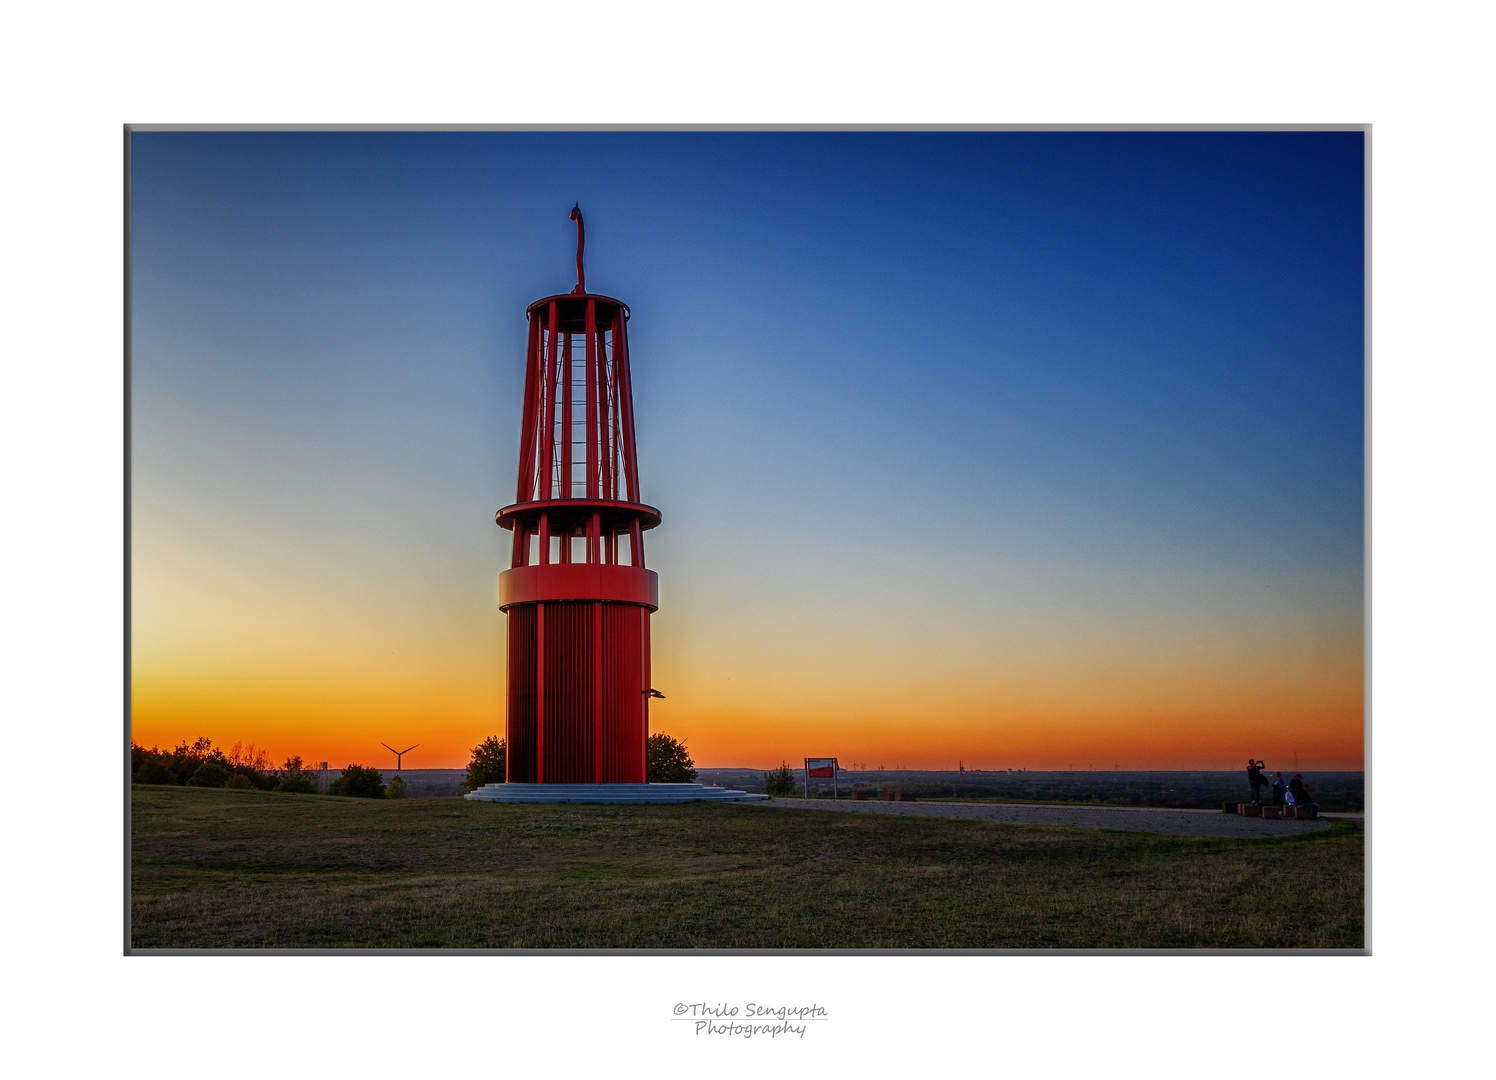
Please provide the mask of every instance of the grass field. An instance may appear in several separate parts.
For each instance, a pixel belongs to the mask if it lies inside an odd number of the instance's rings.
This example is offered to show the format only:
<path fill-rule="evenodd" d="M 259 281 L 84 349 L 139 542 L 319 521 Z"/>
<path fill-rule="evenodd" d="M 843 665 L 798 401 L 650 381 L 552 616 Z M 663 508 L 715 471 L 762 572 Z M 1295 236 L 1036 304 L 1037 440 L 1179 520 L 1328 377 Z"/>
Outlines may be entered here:
<path fill-rule="evenodd" d="M 137 785 L 132 789 L 132 943 L 135 948 L 860 948 L 1359 948 L 1363 946 L 1364 836 L 1360 823 L 1342 821 L 1319 833 L 1279 840 L 1218 840 L 1082 829 L 697 803 L 678 806 L 501 805 L 452 799 L 379 800 Z"/>

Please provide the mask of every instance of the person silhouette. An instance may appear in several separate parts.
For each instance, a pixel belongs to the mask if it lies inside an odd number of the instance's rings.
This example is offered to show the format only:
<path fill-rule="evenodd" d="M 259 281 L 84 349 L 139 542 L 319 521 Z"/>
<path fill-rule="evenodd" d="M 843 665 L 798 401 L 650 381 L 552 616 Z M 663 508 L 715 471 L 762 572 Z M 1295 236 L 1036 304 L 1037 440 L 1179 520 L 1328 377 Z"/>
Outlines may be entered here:
<path fill-rule="evenodd" d="M 1268 783 L 1261 771 L 1265 763 L 1260 760 L 1248 759 L 1247 776 L 1251 787 L 1253 803 L 1260 803 L 1260 789 Z"/>

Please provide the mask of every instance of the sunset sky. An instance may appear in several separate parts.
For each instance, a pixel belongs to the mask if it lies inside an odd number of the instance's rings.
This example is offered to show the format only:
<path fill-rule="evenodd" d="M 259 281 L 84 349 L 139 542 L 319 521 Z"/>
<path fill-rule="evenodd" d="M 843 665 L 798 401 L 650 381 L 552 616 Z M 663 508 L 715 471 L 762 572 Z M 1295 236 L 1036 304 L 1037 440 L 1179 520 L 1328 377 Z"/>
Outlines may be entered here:
<path fill-rule="evenodd" d="M 628 302 L 642 493 L 665 517 L 646 545 L 662 596 L 654 627 L 652 728 L 686 739 L 698 765 L 767 767 L 813 755 L 892 768 L 1237 768 L 1248 755 L 1319 770 L 1362 768 L 1364 720 L 1364 165 L 1361 133 L 136 133 L 132 140 L 132 737 L 164 746 L 202 735 L 314 760 L 393 766 L 379 742 L 419 745 L 406 767 L 459 767 L 484 736 L 504 733 L 504 623 L 496 595 L 510 540 L 492 518 L 514 496 L 528 302 L 574 285 L 573 201 L 586 213 L 588 287 Z"/>

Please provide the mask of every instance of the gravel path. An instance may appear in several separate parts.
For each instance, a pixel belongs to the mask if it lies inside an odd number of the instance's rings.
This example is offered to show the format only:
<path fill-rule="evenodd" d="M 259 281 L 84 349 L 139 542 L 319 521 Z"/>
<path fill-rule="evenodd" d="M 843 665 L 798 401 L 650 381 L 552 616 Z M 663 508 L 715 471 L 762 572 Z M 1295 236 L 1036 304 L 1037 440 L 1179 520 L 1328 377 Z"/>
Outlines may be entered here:
<path fill-rule="evenodd" d="M 1210 810 L 932 802 L 832 801 L 778 798 L 743 805 L 911 816 L 985 820 L 1021 824 L 1054 825 L 1207 837 L 1240 838 L 1284 837 L 1328 828 L 1332 822 L 1324 818 L 1314 820 L 1250 818 Z M 1359 818 L 1363 815 L 1335 815 Z"/>

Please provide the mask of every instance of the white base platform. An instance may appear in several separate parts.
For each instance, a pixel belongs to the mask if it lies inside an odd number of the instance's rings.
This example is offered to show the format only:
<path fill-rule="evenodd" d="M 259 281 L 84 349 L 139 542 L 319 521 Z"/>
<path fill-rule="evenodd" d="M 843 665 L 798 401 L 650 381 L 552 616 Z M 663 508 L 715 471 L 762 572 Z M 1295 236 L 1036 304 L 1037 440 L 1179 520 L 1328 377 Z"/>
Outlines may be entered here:
<path fill-rule="evenodd" d="M 675 803 L 698 801 L 755 801 L 768 799 L 767 795 L 692 783 L 657 783 L 639 784 L 619 783 L 585 784 L 493 783 L 478 789 L 464 796 L 468 800 L 516 803 Z"/>

